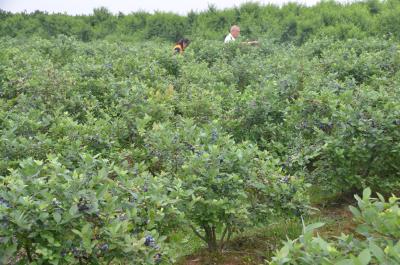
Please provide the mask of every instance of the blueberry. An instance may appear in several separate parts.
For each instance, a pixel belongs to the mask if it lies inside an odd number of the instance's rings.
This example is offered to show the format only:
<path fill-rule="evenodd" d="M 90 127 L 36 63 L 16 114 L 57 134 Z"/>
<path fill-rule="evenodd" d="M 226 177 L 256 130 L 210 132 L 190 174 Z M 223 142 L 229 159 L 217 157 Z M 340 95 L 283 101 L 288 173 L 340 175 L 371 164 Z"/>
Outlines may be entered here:
<path fill-rule="evenodd" d="M 80 257 L 81 256 L 81 252 L 78 248 L 74 247 L 72 249 L 72 253 L 74 256 L 75 257 Z"/>
<path fill-rule="evenodd" d="M 216 130 L 212 130 L 211 136 L 211 140 L 212 142 L 216 142 L 218 138 L 218 132 Z"/>
<path fill-rule="evenodd" d="M 154 257 L 155 263 L 157 264 L 161 263 L 162 259 L 162 254 L 161 253 L 157 253 Z"/>
<path fill-rule="evenodd" d="M 156 246 L 155 241 L 155 239 L 150 235 L 149 235 L 145 237 L 145 241 L 144 244 L 145 246 L 154 247 Z"/>
<path fill-rule="evenodd" d="M 100 250 L 103 252 L 105 252 L 109 249 L 109 245 L 106 243 L 105 243 L 100 246 Z"/>

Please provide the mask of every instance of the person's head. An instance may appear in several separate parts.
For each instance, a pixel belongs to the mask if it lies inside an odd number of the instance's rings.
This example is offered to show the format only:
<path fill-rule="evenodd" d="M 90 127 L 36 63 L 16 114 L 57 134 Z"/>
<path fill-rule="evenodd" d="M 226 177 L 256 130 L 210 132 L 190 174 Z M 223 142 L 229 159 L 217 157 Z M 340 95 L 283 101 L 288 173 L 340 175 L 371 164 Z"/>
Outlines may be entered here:
<path fill-rule="evenodd" d="M 182 46 L 184 48 L 185 48 L 189 45 L 190 41 L 189 39 L 185 38 L 181 39 L 176 43 Z"/>
<path fill-rule="evenodd" d="M 233 25 L 230 29 L 230 31 L 231 35 L 235 38 L 239 37 L 240 33 L 240 27 L 236 25 Z"/>

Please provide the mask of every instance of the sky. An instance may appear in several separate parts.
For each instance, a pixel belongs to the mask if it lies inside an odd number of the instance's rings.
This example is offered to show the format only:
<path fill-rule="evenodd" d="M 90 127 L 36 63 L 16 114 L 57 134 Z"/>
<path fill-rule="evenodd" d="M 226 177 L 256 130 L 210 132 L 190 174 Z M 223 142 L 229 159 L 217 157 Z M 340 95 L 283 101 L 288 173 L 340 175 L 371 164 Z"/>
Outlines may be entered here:
<path fill-rule="evenodd" d="M 66 13 L 72 15 L 87 14 L 91 14 L 94 8 L 102 7 L 106 7 L 113 13 L 121 12 L 126 14 L 137 11 L 145 11 L 149 12 L 160 11 L 169 11 L 184 15 L 191 10 L 196 11 L 206 10 L 211 3 L 220 9 L 237 6 L 248 1 L 249 0 L 197 0 L 193 1 L 175 0 L 165 1 L 167 0 L 0 0 L 0 9 L 12 12 L 33 12 L 37 10 L 44 11 L 51 13 Z M 295 2 L 307 5 L 312 5 L 318 2 L 318 0 L 264 0 L 260 1 L 251 1 L 263 4 L 268 4 L 268 3 L 280 5 L 289 2 Z M 348 2 L 351 0 L 338 0 L 341 2 Z"/>

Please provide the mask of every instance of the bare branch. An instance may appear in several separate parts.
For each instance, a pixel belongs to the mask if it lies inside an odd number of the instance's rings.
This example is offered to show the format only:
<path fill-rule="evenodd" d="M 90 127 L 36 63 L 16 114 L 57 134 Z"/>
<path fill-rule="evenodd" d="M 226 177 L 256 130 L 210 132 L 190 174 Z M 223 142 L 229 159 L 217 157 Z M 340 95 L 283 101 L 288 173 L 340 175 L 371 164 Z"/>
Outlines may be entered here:
<path fill-rule="evenodd" d="M 207 242 L 206 238 L 199 233 L 194 226 L 190 224 L 191 225 L 189 225 L 191 229 L 192 229 L 196 236 L 197 236 L 201 239 L 207 243 Z"/>
<path fill-rule="evenodd" d="M 228 230 L 228 226 L 229 227 L 227 223 L 226 226 L 221 237 L 220 242 L 220 249 L 222 252 L 224 245 L 224 239 Z"/>

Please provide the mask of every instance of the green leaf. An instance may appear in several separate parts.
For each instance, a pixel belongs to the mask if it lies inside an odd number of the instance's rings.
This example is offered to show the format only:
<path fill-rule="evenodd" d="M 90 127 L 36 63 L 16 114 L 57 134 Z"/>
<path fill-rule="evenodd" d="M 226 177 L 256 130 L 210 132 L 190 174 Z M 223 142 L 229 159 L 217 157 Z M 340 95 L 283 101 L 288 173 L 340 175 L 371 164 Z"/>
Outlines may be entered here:
<path fill-rule="evenodd" d="M 380 201 L 384 203 L 385 201 L 384 197 L 379 193 L 377 193 L 377 195 Z"/>
<path fill-rule="evenodd" d="M 373 255 L 377 258 L 380 263 L 383 263 L 385 258 L 385 255 L 382 249 L 373 242 L 371 241 L 369 245 L 371 251 Z"/>
<path fill-rule="evenodd" d="M 349 259 L 345 259 L 345 260 L 340 261 L 334 264 L 337 265 L 354 265 L 353 261 Z"/>
<path fill-rule="evenodd" d="M 71 216 L 75 216 L 78 212 L 78 208 L 77 205 L 74 204 L 70 209 L 69 212 Z"/>
<path fill-rule="evenodd" d="M 82 235 L 80 231 L 75 229 L 72 229 L 71 231 L 76 234 L 80 236 L 81 238 L 82 236 Z"/>
<path fill-rule="evenodd" d="M 306 226 L 304 229 L 304 233 L 307 233 L 319 228 L 325 225 L 325 223 L 319 222 L 318 223 L 314 223 Z"/>
<path fill-rule="evenodd" d="M 238 149 L 236 153 L 238 158 L 240 160 L 244 159 L 243 158 L 243 153 L 241 149 L 239 149 L 239 151 Z"/>
<path fill-rule="evenodd" d="M 90 236 L 91 232 L 91 225 L 88 223 L 84 225 L 82 229 L 82 234 L 89 234 Z"/>
<path fill-rule="evenodd" d="M 369 200 L 371 194 L 371 190 L 368 186 L 368 188 L 364 189 L 363 194 L 363 200 L 365 201 Z"/>
<path fill-rule="evenodd" d="M 20 211 L 16 211 L 12 213 L 11 216 L 13 219 L 16 225 L 23 229 L 27 229 L 27 230 L 31 228 L 31 225 L 26 217 L 25 213 Z"/>
<path fill-rule="evenodd" d="M 286 245 L 280 249 L 277 256 L 280 258 L 285 258 L 287 257 L 289 253 L 289 249 L 288 245 Z"/>
<path fill-rule="evenodd" d="M 82 234 L 81 232 L 83 243 L 83 245 L 86 251 L 90 254 L 92 251 L 91 241 L 92 237 L 92 229 L 90 224 L 88 222 L 87 225 L 86 223 L 82 229 Z"/>
<path fill-rule="evenodd" d="M 353 206 L 349 206 L 349 210 L 350 210 L 354 217 L 359 218 L 361 217 L 361 212 L 358 210 L 359 209 Z"/>
<path fill-rule="evenodd" d="M 371 255 L 369 250 L 368 249 L 364 249 L 366 250 L 362 251 L 358 257 L 358 258 L 360 261 L 362 265 L 368 265 L 371 260 Z"/>

